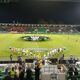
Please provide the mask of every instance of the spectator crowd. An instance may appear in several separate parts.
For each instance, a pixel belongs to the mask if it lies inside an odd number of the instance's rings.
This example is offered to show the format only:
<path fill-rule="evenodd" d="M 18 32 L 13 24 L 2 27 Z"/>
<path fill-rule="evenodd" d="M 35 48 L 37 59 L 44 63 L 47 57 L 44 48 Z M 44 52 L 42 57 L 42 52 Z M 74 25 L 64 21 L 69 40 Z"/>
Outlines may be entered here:
<path fill-rule="evenodd" d="M 55 32 L 53 33 L 57 32 L 61 32 L 59 33 L 64 32 L 69 32 L 67 33 L 71 32 L 69 33 L 75 33 L 79 31 L 78 27 L 80 26 L 75 25 L 77 26 L 71 25 L 63 25 L 65 24 L 61 25 L 49 24 L 7 24 L 3 23 L 5 24 L 0 24 L 0 31 L 3 32 L 16 32 L 20 33 L 24 32 L 31 33 L 29 32 L 38 33 L 48 33 Z"/>
<path fill-rule="evenodd" d="M 24 63 L 26 62 L 21 62 L 21 63 L 9 66 L 5 69 L 5 76 L 3 80 L 40 80 L 40 68 L 41 70 L 40 65 L 41 64 L 37 63 L 35 64 L 35 68 L 32 64 L 29 63 L 29 64 Z"/>

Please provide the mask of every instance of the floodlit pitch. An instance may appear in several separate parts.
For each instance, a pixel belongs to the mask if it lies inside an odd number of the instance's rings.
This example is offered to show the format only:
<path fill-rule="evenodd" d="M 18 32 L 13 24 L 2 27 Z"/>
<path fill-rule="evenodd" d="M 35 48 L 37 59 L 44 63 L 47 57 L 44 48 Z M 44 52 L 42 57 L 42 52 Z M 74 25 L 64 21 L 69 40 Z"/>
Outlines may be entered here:
<path fill-rule="evenodd" d="M 63 52 L 65 56 L 66 57 L 70 57 L 68 56 L 72 55 L 76 57 L 80 57 L 80 35 L 72 35 L 58 34 L 14 34 L 8 33 L 10 34 L 0 34 L 0 59 L 9 59 L 10 53 L 10 48 L 9 50 L 10 47 L 21 48 L 65 48 L 67 49 Z M 50 40 L 46 41 L 38 42 L 34 41 L 36 42 L 32 42 L 21 40 L 23 39 L 19 38 L 23 36 L 46 36 L 50 38 Z M 38 51 L 38 54 L 42 56 L 43 55 L 47 53 L 39 53 Z M 54 56 L 54 57 L 58 57 L 62 54 L 56 54 L 58 55 Z M 14 58 L 17 58 L 16 54 L 15 56 L 14 54 Z M 22 56 L 25 58 L 27 58 L 27 56 Z"/>

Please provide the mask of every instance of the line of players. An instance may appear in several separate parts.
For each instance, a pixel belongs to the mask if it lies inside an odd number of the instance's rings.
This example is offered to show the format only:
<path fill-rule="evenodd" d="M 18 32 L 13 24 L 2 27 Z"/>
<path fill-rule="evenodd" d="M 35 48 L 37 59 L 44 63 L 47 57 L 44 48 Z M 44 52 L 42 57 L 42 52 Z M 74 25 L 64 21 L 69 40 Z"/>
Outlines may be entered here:
<path fill-rule="evenodd" d="M 14 54 L 18 54 L 22 53 L 22 55 L 26 55 L 26 53 L 32 54 L 29 49 L 28 51 L 26 48 L 17 48 L 11 47 L 9 48 L 11 53 Z M 48 56 L 51 55 L 51 56 L 56 54 L 57 53 L 63 53 L 63 51 L 67 49 L 63 48 L 58 48 L 56 49 L 50 50 L 50 53 L 49 51 Z"/>

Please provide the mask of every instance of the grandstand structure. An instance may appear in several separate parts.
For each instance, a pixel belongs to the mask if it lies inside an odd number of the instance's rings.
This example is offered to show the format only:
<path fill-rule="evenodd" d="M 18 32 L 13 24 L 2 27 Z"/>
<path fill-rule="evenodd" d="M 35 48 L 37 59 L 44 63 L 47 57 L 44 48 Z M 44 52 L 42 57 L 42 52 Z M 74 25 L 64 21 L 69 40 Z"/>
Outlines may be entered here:
<path fill-rule="evenodd" d="M 80 28 L 80 25 L 73 25 L 59 24 L 23 24 L 17 23 L 19 24 L 7 23 L 0 23 L 0 32 L 4 31 L 5 32 L 20 32 L 33 33 L 78 33 L 80 31 L 79 26 Z"/>

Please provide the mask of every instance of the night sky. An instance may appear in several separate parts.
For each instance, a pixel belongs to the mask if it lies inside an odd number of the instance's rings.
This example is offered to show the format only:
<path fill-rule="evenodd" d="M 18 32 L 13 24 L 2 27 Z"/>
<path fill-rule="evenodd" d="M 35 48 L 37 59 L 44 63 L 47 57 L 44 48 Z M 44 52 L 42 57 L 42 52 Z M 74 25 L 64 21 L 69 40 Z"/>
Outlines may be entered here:
<path fill-rule="evenodd" d="M 10 23 L 8 22 L 12 23 L 13 21 L 21 23 L 39 23 L 41 21 L 46 21 L 48 23 L 59 23 L 61 22 L 67 24 L 80 24 L 80 2 L 70 2 L 66 1 L 65 3 L 65 1 L 61 2 L 60 0 L 60 2 L 56 1 L 58 2 L 52 1 L 48 1 L 32 0 L 22 0 L 16 3 L 2 4 L 0 4 L 0 22 L 6 22 Z"/>

